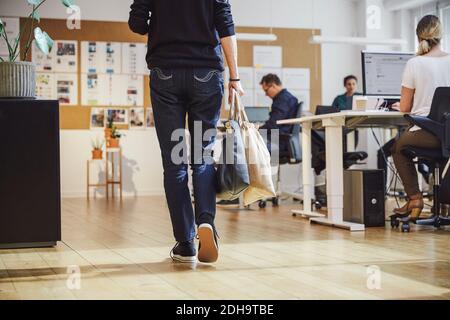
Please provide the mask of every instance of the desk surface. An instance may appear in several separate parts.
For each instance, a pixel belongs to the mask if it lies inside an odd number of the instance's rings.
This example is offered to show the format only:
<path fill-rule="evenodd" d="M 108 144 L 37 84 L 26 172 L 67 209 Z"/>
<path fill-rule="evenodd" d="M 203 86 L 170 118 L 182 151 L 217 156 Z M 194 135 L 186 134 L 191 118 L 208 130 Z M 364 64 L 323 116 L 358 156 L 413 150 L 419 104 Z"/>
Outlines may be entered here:
<path fill-rule="evenodd" d="M 276 123 L 281 125 L 292 124 L 312 123 L 314 129 L 319 129 L 323 128 L 322 120 L 335 119 L 344 119 L 345 123 L 345 127 L 349 128 L 364 127 L 391 127 L 406 126 L 410 123 L 404 118 L 405 114 L 400 112 L 372 111 L 343 111 L 343 112 L 320 115 L 303 117 L 301 118 L 281 120 Z"/>

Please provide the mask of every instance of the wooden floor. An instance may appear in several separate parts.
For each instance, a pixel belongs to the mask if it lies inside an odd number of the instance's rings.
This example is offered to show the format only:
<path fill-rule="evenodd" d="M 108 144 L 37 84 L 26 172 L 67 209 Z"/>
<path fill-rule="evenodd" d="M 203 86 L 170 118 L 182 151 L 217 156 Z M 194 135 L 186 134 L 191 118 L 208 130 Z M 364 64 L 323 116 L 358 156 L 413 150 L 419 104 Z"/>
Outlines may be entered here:
<path fill-rule="evenodd" d="M 240 211 L 218 210 L 217 224 L 221 238 L 221 254 L 219 262 L 213 265 L 187 265 L 171 263 L 169 252 L 174 243 L 165 203 L 163 197 L 148 197 L 107 203 L 104 199 L 88 202 L 83 199 L 63 199 L 63 241 L 54 249 L 0 250 L 0 299 L 413 299 L 450 299 L 450 229 L 437 231 L 431 228 L 414 228 L 409 235 L 389 229 L 371 229 L 363 233 L 354 233 L 310 224 L 304 219 L 292 217 L 289 213 L 296 204 L 284 204 L 278 210 L 269 205 L 266 210 Z M 78 266 L 81 271 L 80 290 L 67 287 L 68 267 Z"/>

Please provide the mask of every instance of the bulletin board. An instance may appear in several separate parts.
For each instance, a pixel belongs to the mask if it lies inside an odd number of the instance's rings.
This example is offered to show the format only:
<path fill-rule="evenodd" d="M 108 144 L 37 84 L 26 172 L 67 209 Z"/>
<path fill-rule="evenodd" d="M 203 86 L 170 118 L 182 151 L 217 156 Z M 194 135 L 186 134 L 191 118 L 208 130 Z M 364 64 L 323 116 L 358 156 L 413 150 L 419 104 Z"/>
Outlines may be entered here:
<path fill-rule="evenodd" d="M 310 100 L 311 109 L 315 109 L 316 106 L 321 104 L 322 94 L 321 45 L 310 44 L 310 39 L 312 35 L 320 35 L 320 30 L 306 29 L 278 28 L 242 27 L 237 27 L 236 30 L 239 33 L 261 33 L 265 34 L 272 33 L 277 36 L 277 40 L 269 42 L 241 41 L 238 42 L 238 63 L 240 67 L 254 67 L 253 54 L 253 50 L 254 46 L 278 46 L 282 47 L 283 57 L 283 68 L 303 68 L 310 69 L 311 74 L 310 83 L 311 90 L 310 95 Z M 223 115 L 227 115 L 224 111 Z"/>
<path fill-rule="evenodd" d="M 312 34 L 320 34 L 319 30 L 302 29 L 264 28 L 238 27 L 236 32 L 249 33 L 268 33 L 272 32 L 278 36 L 277 41 L 265 43 L 261 42 L 239 41 L 239 67 L 253 67 L 253 45 L 268 45 L 281 46 L 283 50 L 283 68 L 309 68 L 311 72 L 311 107 L 320 104 L 321 98 L 321 52 L 320 45 L 313 45 L 308 42 Z M 129 30 L 127 22 L 81 21 L 81 29 L 69 30 L 66 25 L 66 20 L 52 19 L 41 19 L 39 26 L 55 40 L 71 40 L 78 41 L 78 90 L 79 104 L 81 104 L 81 41 L 125 42 L 146 43 L 147 37 L 136 34 Z M 60 123 L 61 129 L 72 130 L 89 130 L 91 107 L 78 105 L 79 106 L 60 106 Z M 144 108 L 151 106 L 150 98 L 149 79 L 148 74 L 144 79 Z M 21 44 L 21 50 L 25 49 L 25 38 Z M 27 21 L 22 18 L 19 23 L 23 26 Z M 95 106 L 96 109 L 104 106 Z"/>

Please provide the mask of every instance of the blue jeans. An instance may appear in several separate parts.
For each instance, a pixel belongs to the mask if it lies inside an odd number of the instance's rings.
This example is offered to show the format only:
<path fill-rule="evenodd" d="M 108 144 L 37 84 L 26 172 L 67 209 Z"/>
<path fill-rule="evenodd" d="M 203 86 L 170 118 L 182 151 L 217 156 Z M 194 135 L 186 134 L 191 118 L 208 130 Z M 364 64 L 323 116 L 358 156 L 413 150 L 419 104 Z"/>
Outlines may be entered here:
<path fill-rule="evenodd" d="M 216 174 L 214 165 L 211 160 L 213 146 L 215 141 L 215 130 L 219 119 L 223 96 L 224 84 L 222 73 L 218 70 L 206 68 L 194 69 L 176 69 L 154 68 L 151 73 L 151 97 L 156 129 L 160 146 L 164 171 L 164 186 L 175 238 L 179 242 L 189 241 L 195 238 L 196 230 L 196 224 L 209 223 L 213 225 L 216 211 Z M 195 216 L 188 186 L 188 157 L 193 172 L 193 183 L 195 203 Z M 190 135 L 191 157 L 187 155 L 184 131 L 187 122 Z M 213 136 L 205 135 L 207 130 L 214 132 Z M 173 133 L 182 131 L 182 135 Z M 202 154 L 211 155 L 205 158 Z"/>

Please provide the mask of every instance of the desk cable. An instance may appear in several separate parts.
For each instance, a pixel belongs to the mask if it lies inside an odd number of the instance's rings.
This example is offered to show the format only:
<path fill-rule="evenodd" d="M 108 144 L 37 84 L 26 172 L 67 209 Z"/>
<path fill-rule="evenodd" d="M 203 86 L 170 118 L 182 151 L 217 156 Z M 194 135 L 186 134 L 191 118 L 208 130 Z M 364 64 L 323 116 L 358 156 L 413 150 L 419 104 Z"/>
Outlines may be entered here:
<path fill-rule="evenodd" d="M 377 102 L 375 108 L 373 109 L 380 111 L 389 111 L 388 105 L 387 101 L 386 101 L 383 99 L 377 98 Z M 383 102 L 380 104 L 381 99 Z"/>
<path fill-rule="evenodd" d="M 384 160 L 387 165 L 388 169 L 393 173 L 393 175 L 389 184 L 389 186 L 386 192 L 386 196 L 388 196 L 389 192 L 390 191 L 392 187 L 392 183 L 394 183 L 394 197 L 396 201 L 398 207 L 400 207 L 399 201 L 396 193 L 397 185 L 398 181 L 401 181 L 401 179 L 396 168 L 388 161 L 387 157 L 375 132 L 373 127 L 371 127 L 371 131 L 376 142 L 379 147 L 380 152 L 381 151 Z M 431 205 L 427 204 L 425 204 L 425 206 L 432 207 Z"/>
<path fill-rule="evenodd" d="M 397 185 L 398 182 L 400 178 L 396 169 L 388 160 L 388 158 L 385 153 L 383 147 L 380 142 L 375 132 L 373 127 L 370 127 L 371 131 L 374 138 L 382 154 L 384 160 L 388 168 L 392 173 L 393 175 L 389 184 L 388 188 L 387 188 L 385 196 L 388 196 L 393 184 L 394 184 L 393 189 L 394 187 L 394 197 L 396 201 L 397 206 L 400 207 L 399 201 L 396 193 Z"/>

